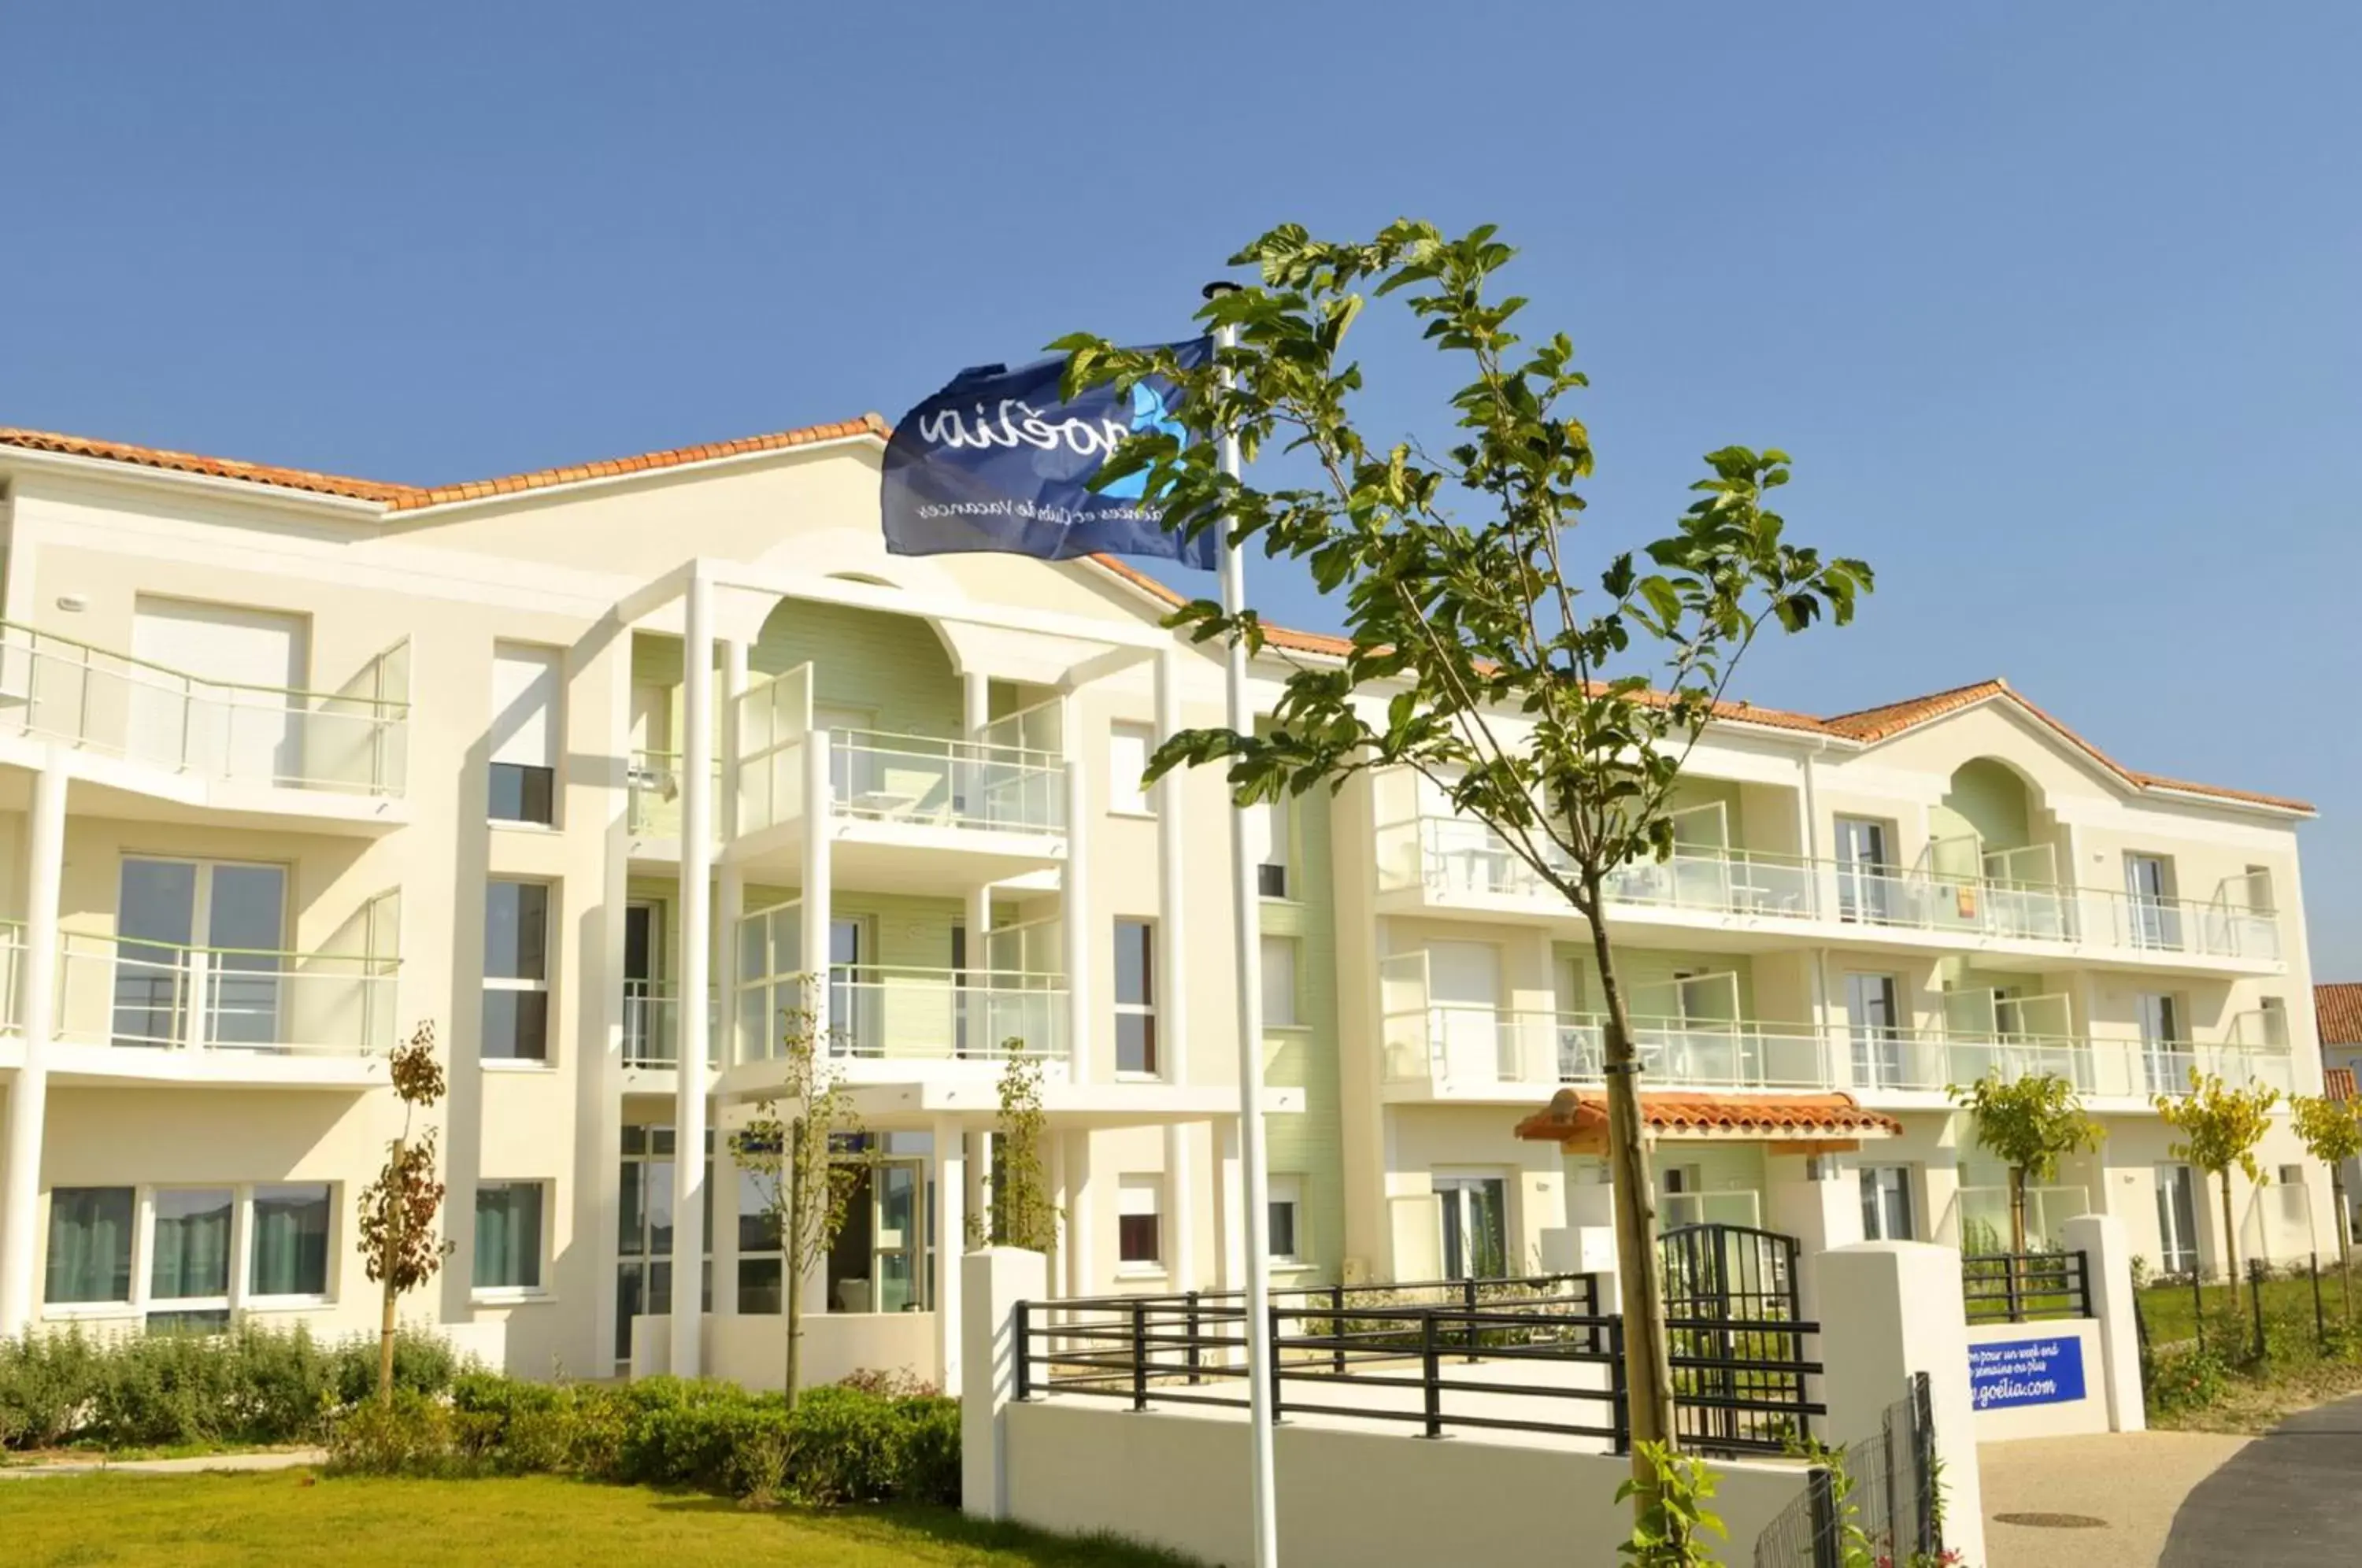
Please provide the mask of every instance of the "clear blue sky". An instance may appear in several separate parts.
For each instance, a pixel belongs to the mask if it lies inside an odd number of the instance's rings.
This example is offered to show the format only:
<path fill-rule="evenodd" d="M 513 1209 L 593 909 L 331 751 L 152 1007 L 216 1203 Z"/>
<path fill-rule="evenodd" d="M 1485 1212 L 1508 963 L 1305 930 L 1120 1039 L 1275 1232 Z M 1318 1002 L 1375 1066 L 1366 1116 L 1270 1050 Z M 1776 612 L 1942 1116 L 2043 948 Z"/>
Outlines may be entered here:
<path fill-rule="evenodd" d="M 2304 834 L 2317 969 L 2362 977 L 2362 834 L 2355 827 L 2356 421 L 2362 409 L 2361 7 L 2343 4 L 1558 5 L 623 6 L 16 6 L 0 21 L 8 194 L 0 248 L 0 421 L 408 481 L 452 480 L 904 407 L 965 363 L 1021 357 L 1076 327 L 1139 339 L 1175 333 L 1224 256 L 1275 220 L 1359 235 L 1400 214 L 1504 226 L 1535 326 L 1570 331 L 1595 383 L 1585 407 L 1601 457 L 1592 515 L 1604 539 L 1632 540 L 1674 515 L 1702 451 L 1735 440 L 1794 452 L 1793 536 L 1870 558 L 1882 581 L 1859 626 L 1772 649 L 1741 681 L 1755 701 L 1831 712 L 2001 673 L 2132 767 L 2309 797 L 2324 812 Z M 1438 433 L 1431 367 L 1382 334 L 1368 348 L 1373 431 Z M 1266 573 L 1275 618 L 1333 624 L 1308 589 Z"/>

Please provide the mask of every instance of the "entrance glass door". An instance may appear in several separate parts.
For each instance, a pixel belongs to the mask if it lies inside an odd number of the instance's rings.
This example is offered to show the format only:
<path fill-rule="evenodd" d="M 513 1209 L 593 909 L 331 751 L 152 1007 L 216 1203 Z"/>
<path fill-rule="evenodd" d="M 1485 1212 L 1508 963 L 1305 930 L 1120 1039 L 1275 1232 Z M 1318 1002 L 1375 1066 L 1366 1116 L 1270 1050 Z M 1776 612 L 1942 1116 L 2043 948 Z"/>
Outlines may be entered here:
<path fill-rule="evenodd" d="M 267 1046 L 279 1043 L 285 893 L 285 869 L 269 866 L 127 858 L 120 867 L 112 1034 L 116 1044 L 166 1045 L 188 1042 L 191 1009 L 198 1020 L 195 1039 L 207 1045 Z"/>
<path fill-rule="evenodd" d="M 659 910 L 650 901 L 633 901 L 626 906 L 623 989 L 624 1060 L 627 1065 L 664 1065 L 675 1061 L 673 1038 L 659 987 L 661 940 Z"/>
<path fill-rule="evenodd" d="M 840 1154 L 839 1159 L 859 1166 L 849 1199 L 845 1221 L 832 1243 L 827 1263 L 828 1311 L 847 1313 L 900 1312 L 926 1309 L 927 1293 L 925 1212 L 927 1205 L 926 1158 L 875 1154 L 863 1148 Z"/>
<path fill-rule="evenodd" d="M 2169 1094 L 2187 1090 L 2195 1058 L 2181 1027 L 2177 999 L 2169 994 L 2143 993 L 2136 999 L 2147 1088 L 2149 1094 Z"/>
<path fill-rule="evenodd" d="M 2169 1275 L 2193 1275 L 2200 1264 L 2194 1172 L 2188 1165 L 2171 1164 L 2156 1166 L 2156 1179 L 2161 1271 Z"/>
<path fill-rule="evenodd" d="M 2125 857 L 2125 872 L 2134 945 L 2144 948 L 2179 950 L 2181 946 L 2180 912 L 2173 904 L 2169 865 L 2162 856 L 2129 853 Z"/>
<path fill-rule="evenodd" d="M 1489 1177 L 1437 1177 L 1433 1184 L 1441 1215 L 1440 1258 L 1446 1279 L 1498 1278 L 1507 1273 L 1506 1181 Z"/>
<path fill-rule="evenodd" d="M 1855 1083 L 1863 1088 L 1900 1088 L 1903 1078 L 1896 979 L 1891 975 L 1850 973 L 1846 976 L 1848 1016 L 1850 1027 Z"/>
<path fill-rule="evenodd" d="M 1891 862 L 1886 826 L 1882 821 L 1840 817 L 1835 821 L 1839 918 L 1845 922 L 1884 924 L 1890 921 Z"/>

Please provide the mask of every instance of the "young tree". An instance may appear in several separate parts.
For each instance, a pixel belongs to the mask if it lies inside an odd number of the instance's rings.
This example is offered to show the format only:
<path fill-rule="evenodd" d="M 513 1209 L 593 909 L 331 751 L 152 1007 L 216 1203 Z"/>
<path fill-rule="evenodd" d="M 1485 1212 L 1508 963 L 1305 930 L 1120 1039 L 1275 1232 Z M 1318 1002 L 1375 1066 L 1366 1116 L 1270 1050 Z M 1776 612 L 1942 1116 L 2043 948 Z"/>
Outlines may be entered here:
<path fill-rule="evenodd" d="M 1948 1086 L 1948 1098 L 1969 1110 L 1976 1140 L 1998 1157 L 2008 1169 L 2013 1252 L 2023 1254 L 2027 1249 L 2025 1195 L 2029 1181 L 2047 1182 L 2057 1177 L 2061 1161 L 2068 1154 L 2098 1148 L 2106 1136 L 2104 1127 L 2083 1110 L 2080 1098 L 2070 1080 L 2049 1074 L 2005 1079 L 1995 1071 L 1970 1086 Z"/>
<path fill-rule="evenodd" d="M 381 1285 L 382 1294 L 378 1397 L 382 1404 L 392 1400 L 398 1297 L 424 1285 L 456 1244 L 436 1235 L 436 1221 L 447 1187 L 436 1176 L 437 1128 L 430 1125 L 413 1135 L 415 1114 L 436 1104 L 446 1093 L 446 1077 L 436 1057 L 434 1025 L 425 1021 L 389 1055 L 390 1082 L 404 1107 L 403 1131 L 391 1143 L 386 1163 L 360 1197 L 359 1243 L 367 1278 Z"/>
<path fill-rule="evenodd" d="M 2291 1100 L 2295 1130 L 2310 1154 L 2328 1167 L 2332 1181 L 2345 1313 L 2350 1321 L 2354 1312 L 2348 1198 L 2344 1179 L 2345 1162 L 2362 1155 L 2362 1099 L 2337 1099 L 2323 1096 L 2296 1096 Z"/>
<path fill-rule="evenodd" d="M 2152 1100 L 2162 1120 L 2183 1135 L 2169 1150 L 2174 1157 L 2215 1176 L 2219 1185 L 2224 1250 L 2235 1307 L 2239 1299 L 2240 1262 L 2231 1189 L 2231 1170 L 2235 1166 L 2259 1187 L 2268 1178 L 2253 1152 L 2270 1127 L 2270 1112 L 2279 1100 L 2279 1090 L 2261 1084 L 2228 1089 L 2219 1077 L 2191 1069 L 2191 1093 L 2180 1097 L 2158 1094 Z"/>
<path fill-rule="evenodd" d="M 1675 1440 L 1652 1199 L 1635 1079 L 1639 1067 L 1623 985 L 1606 922 L 1606 881 L 1619 866 L 1672 853 L 1669 801 L 1683 763 L 1760 631 L 1849 620 L 1870 569 L 1791 544 L 1764 497 L 1789 478 L 1785 454 L 1729 447 L 1709 453 L 1696 499 L 1665 538 L 1581 566 L 1567 554 L 1594 460 L 1586 428 L 1564 405 L 1585 381 L 1565 335 L 1528 346 L 1509 327 L 1524 302 L 1486 298 L 1487 286 L 1514 253 L 1485 226 L 1456 240 L 1405 219 L 1366 242 L 1319 242 L 1296 225 L 1271 230 L 1232 259 L 1259 269 L 1262 285 L 1215 295 L 1199 318 L 1238 339 L 1198 366 L 1166 349 L 1126 350 L 1087 335 L 1065 338 L 1069 387 L 1168 379 L 1188 441 L 1151 430 L 1126 439 L 1100 471 L 1101 487 L 1143 471 L 1145 501 L 1192 535 L 1212 527 L 1306 564 L 1321 592 L 1341 596 L 1350 649 L 1338 663 L 1297 663 L 1264 734 L 1187 730 L 1159 747 L 1147 776 L 1225 758 L 1237 797 L 1249 802 L 1342 783 L 1362 769 L 1408 767 L 1423 775 L 1587 919 L 1604 990 L 1610 1160 L 1624 1291 L 1633 1449 Z M 1341 356 L 1368 288 L 1372 298 L 1403 293 L 1410 313 L 1468 381 L 1450 400 L 1458 440 L 1440 456 L 1408 442 L 1374 449 L 1356 420 L 1362 368 Z M 1306 483 L 1265 488 L 1221 471 L 1215 437 L 1228 433 L 1249 457 L 1278 441 Z M 1174 615 L 1198 637 L 1266 646 L 1260 617 L 1199 600 Z M 1641 1507 L 1653 1494 L 1654 1472 L 1635 1457 Z"/>
<path fill-rule="evenodd" d="M 1042 1104 L 1043 1065 L 1038 1058 L 1020 1055 L 1021 1042 L 1012 1039 L 1004 1047 L 1010 1052 L 999 1084 L 999 1111 L 994 1149 L 988 1238 L 991 1243 L 1049 1253 L 1054 1246 L 1060 1217 L 1052 1197 L 1044 1167 L 1045 1115 Z"/>
<path fill-rule="evenodd" d="M 792 1408 L 800 1393 L 803 1279 L 822 1264 L 844 1223 L 864 1171 L 857 1163 L 833 1157 L 837 1139 L 861 1131 L 845 1083 L 830 1070 L 809 1006 L 783 1009 L 784 1075 L 778 1096 L 757 1102 L 754 1115 L 729 1140 L 736 1168 L 753 1180 L 767 1228 L 778 1238 L 783 1257 L 786 1344 L 785 1386 L 787 1401 Z"/>

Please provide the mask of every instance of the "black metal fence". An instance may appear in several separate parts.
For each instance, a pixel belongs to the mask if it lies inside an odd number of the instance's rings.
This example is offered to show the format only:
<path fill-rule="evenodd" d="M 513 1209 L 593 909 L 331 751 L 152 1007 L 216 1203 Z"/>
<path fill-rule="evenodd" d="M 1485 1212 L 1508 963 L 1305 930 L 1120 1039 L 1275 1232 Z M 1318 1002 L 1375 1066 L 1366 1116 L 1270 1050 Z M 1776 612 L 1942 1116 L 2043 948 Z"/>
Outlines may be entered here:
<path fill-rule="evenodd" d="M 1980 1254 L 1963 1257 L 1963 1294 L 1966 1317 L 1969 1323 L 2014 1323 L 2092 1317 L 2088 1254 L 2079 1252 Z"/>
<path fill-rule="evenodd" d="M 1804 1434 L 1775 1415 L 1805 1401 L 1806 1391 L 1797 1238 L 1749 1227 L 1705 1224 L 1672 1229 L 1660 1237 L 1678 1435 L 1688 1446 L 1735 1451 L 1778 1451 Z"/>
<path fill-rule="evenodd" d="M 1544 1275 L 1505 1280 L 1368 1286 L 1328 1286 L 1273 1293 L 1270 1309 L 1273 1417 L 1321 1416 L 1406 1423 L 1429 1438 L 1458 1430 L 1520 1430 L 1596 1439 L 1623 1452 L 1631 1439 L 1621 1316 L 1598 1313 L 1595 1283 L 1587 1275 Z M 1016 1397 L 1065 1395 L 1119 1400 L 1141 1411 L 1158 1406 L 1247 1407 L 1245 1309 L 1235 1292 L 1020 1302 L 1015 1320 Z M 1703 1431 L 1692 1446 L 1737 1452 L 1779 1452 L 1811 1434 L 1813 1419 L 1825 1413 L 1805 1381 L 1821 1368 L 1805 1358 L 1814 1323 L 1782 1324 L 1764 1342 L 1733 1343 L 1727 1362 L 1700 1350 L 1700 1334 L 1730 1325 L 1674 1320 L 1674 1364 L 1681 1430 Z"/>
<path fill-rule="evenodd" d="M 1753 1555 L 1754 1568 L 1836 1568 L 1865 1559 L 1882 1564 L 1902 1564 L 1922 1554 L 1931 1559 L 1942 1551 L 1930 1382 L 1925 1372 L 1913 1375 L 1904 1397 L 1886 1408 L 1878 1433 L 1854 1444 L 1808 1472 L 1805 1492 L 1757 1536 Z"/>

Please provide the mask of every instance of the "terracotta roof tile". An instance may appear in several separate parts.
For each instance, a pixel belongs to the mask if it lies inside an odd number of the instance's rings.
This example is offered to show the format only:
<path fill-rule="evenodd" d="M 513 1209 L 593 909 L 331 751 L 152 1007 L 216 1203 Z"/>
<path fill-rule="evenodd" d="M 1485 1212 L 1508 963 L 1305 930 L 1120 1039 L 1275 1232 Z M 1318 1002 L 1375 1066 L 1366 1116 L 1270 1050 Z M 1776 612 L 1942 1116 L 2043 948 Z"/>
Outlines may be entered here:
<path fill-rule="evenodd" d="M 1904 1128 L 1896 1119 L 1861 1107 L 1849 1095 L 1841 1093 L 1783 1096 L 1725 1095 L 1680 1092 L 1644 1092 L 1639 1096 L 1642 1116 L 1653 1132 L 1673 1138 L 1731 1138 L 1783 1141 L 1816 1141 L 1901 1136 Z M 1606 1109 L 1604 1091 L 1558 1090 L 1549 1107 L 1522 1120 L 1515 1130 L 1518 1139 L 1568 1144 L 1595 1143 L 1605 1139 Z"/>
<path fill-rule="evenodd" d="M 2324 1098 L 2337 1101 L 2347 1101 L 2355 1099 L 2356 1088 L 2355 1070 L 2349 1067 L 2324 1068 Z"/>
<path fill-rule="evenodd" d="M 435 486 L 398 484 L 28 429 L 0 427 L 0 446 L 211 477 L 377 503 L 388 513 L 409 513 L 434 507 L 689 465 L 716 458 L 866 436 L 883 442 L 891 427 L 874 412 L 857 419 L 514 474 Z M 1925 723 L 1996 697 L 2014 701 L 2135 789 L 2217 799 L 2310 814 L 2313 809 L 2303 801 L 2272 794 L 2186 782 L 2126 768 L 1997 679 L 1827 718 L 1741 702 L 1718 704 L 1717 718 L 1874 745 Z M 1266 624 L 1267 640 L 1275 648 L 1326 657 L 1342 657 L 1351 644 L 1338 636 Z M 1112 557 L 1087 557 L 1095 566 L 1168 606 L 1178 607 L 1186 599 L 1153 578 Z"/>
<path fill-rule="evenodd" d="M 2362 982 L 2329 982 L 2313 986 L 2319 1041 L 2323 1045 L 2362 1045 Z"/>

